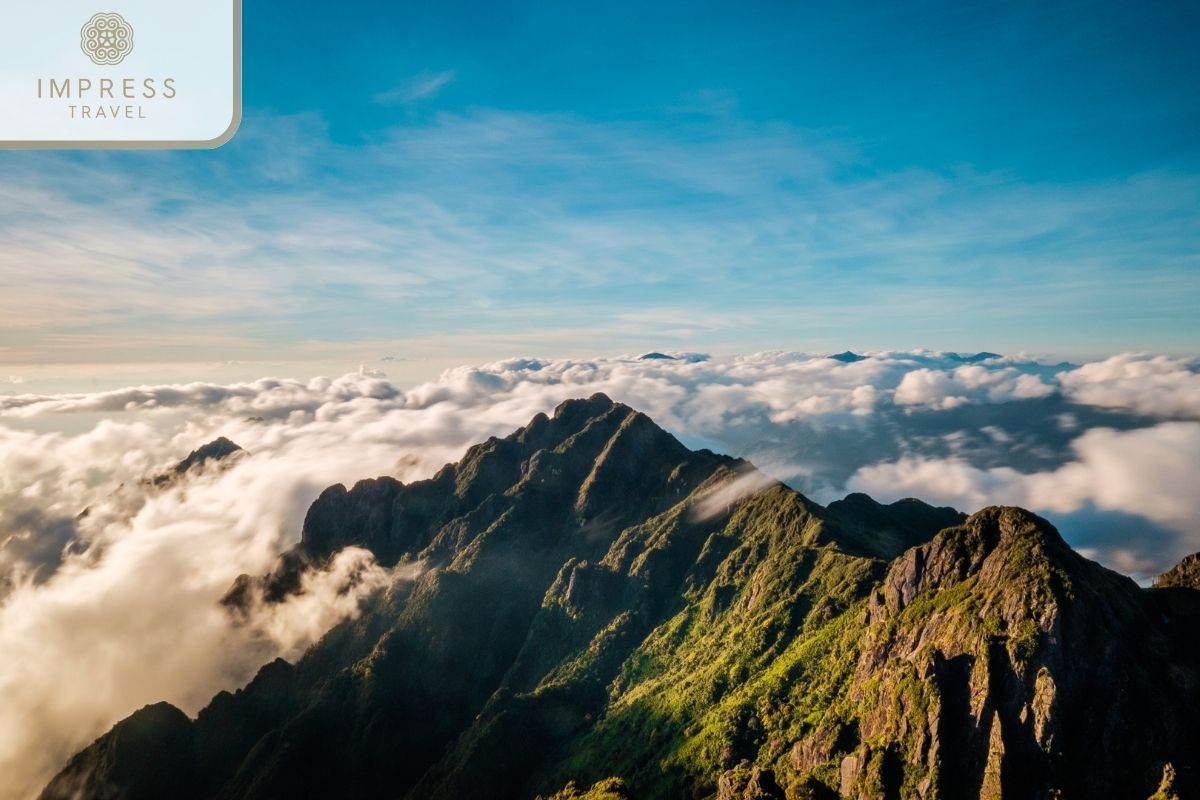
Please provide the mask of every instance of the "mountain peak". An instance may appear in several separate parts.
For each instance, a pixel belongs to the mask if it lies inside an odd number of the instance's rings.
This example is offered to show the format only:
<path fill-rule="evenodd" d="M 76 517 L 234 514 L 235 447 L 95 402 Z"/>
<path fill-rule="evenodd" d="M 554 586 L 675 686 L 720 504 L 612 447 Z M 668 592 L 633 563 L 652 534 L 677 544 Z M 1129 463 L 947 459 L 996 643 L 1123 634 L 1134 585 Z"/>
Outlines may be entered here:
<path fill-rule="evenodd" d="M 829 504 L 827 510 L 839 523 L 838 541 L 851 552 L 870 555 L 890 560 L 911 547 L 927 542 L 937 532 L 963 523 L 968 518 L 954 508 L 933 506 L 913 498 L 905 498 L 886 505 L 863 493 L 851 493 L 844 498 Z"/>
<path fill-rule="evenodd" d="M 995 546 L 1002 546 L 1017 541 L 1035 540 L 1055 547 L 1066 548 L 1066 544 L 1057 529 L 1047 520 L 1032 512 L 1020 507 L 1012 506 L 988 506 L 969 516 L 964 525 L 986 540 L 995 540 Z"/>
<path fill-rule="evenodd" d="M 1194 747 L 1196 729 L 1189 710 L 1177 709 L 1173 697 L 1193 696 L 1196 662 L 1191 642 L 1182 641 L 1167 608 L 1131 581 L 1075 554 L 1048 521 L 1021 508 L 988 507 L 895 560 L 868 603 L 868 634 L 855 669 L 857 685 L 883 687 L 870 694 L 863 690 L 856 751 L 842 762 L 841 795 L 874 796 L 846 790 L 888 780 L 886 768 L 869 768 L 879 741 L 898 741 L 909 762 L 933 765 L 927 774 L 937 796 L 1004 797 L 1098 796 L 1139 798 L 1151 795 L 1165 764 Z M 806 755 L 838 731 L 833 728 L 801 746 L 798 752 Z M 1113 746 L 1110 736 L 1123 737 L 1123 745 Z"/>
<path fill-rule="evenodd" d="M 469 448 L 459 462 L 445 465 L 433 478 L 406 484 L 387 476 L 360 481 L 350 489 L 338 484 L 325 490 L 307 511 L 298 550 L 284 557 L 272 586 L 298 586 L 296 570 L 326 560 L 344 546 L 355 545 L 371 550 L 382 564 L 390 566 L 402 558 L 426 557 L 428 547 L 447 555 L 466 544 L 458 531 L 450 536 L 450 522 L 473 513 L 481 517 L 511 513 L 547 493 L 555 493 L 555 500 L 569 498 L 576 521 L 605 520 L 606 529 L 617 521 L 672 505 L 730 459 L 704 451 L 693 453 L 645 415 L 598 392 L 585 399 L 571 399 L 559 404 L 551 416 L 536 414 L 528 424 L 504 438 L 493 437 Z M 534 516 L 547 525 L 547 501 L 537 501 L 542 507 Z M 599 522 L 594 522 L 589 535 L 597 536 Z"/>
<path fill-rule="evenodd" d="M 1156 578 L 1154 582 L 1154 588 L 1186 588 L 1200 590 L 1200 552 L 1185 557 L 1177 564 L 1169 570 Z"/>
<path fill-rule="evenodd" d="M 187 797 L 192 792 L 193 776 L 187 766 L 193 744 L 192 721 L 179 709 L 165 701 L 145 706 L 114 726 L 107 735 L 76 755 L 41 793 L 38 800 L 75 800 L 79 798 L 119 797 L 134 798 Z M 120 781 L 122 791 L 115 792 L 114 781 Z"/>
<path fill-rule="evenodd" d="M 241 447 L 223 435 L 194 450 L 172 467 L 152 477 L 143 480 L 159 487 L 164 487 L 172 483 L 178 478 L 193 470 L 201 470 L 213 464 L 222 464 L 232 457 L 246 453 Z"/>
<path fill-rule="evenodd" d="M 823 508 L 734 458 L 690 450 L 642 413 L 600 394 L 565 402 L 504 438 L 491 437 L 429 479 L 406 484 L 387 476 L 329 488 L 309 507 L 300 542 L 266 578 L 238 580 L 225 603 L 243 623 L 265 604 L 303 590 L 305 570 L 320 568 L 344 546 L 366 547 L 394 578 L 293 666 L 277 661 L 237 693 L 221 692 L 192 722 L 168 707 L 133 715 L 71 761 L 46 797 L 63 797 L 87 775 L 86 796 L 168 796 L 182 800 L 334 796 L 373 798 L 546 797 L 606 796 L 623 784 L 634 797 L 1077 797 L 1148 797 L 1172 763 L 1172 786 L 1183 786 L 1200 763 L 1200 725 L 1192 711 L 1200 700 L 1200 654 L 1187 633 L 1194 622 L 1190 591 L 1152 593 L 1072 552 L 1048 521 L 1020 508 L 990 507 L 969 516 L 909 498 L 885 505 L 857 493 Z M 182 787 L 151 782 L 163 776 L 191 776 Z"/>
<path fill-rule="evenodd" d="M 985 508 L 968 517 L 960 525 L 943 530 L 930 541 L 906 552 L 894 561 L 883 586 L 883 595 L 889 608 L 899 611 L 911 604 L 917 597 L 946 589 L 971 577 L 998 590 L 1024 592 L 1031 581 L 1040 583 L 1054 575 L 1062 575 L 1080 558 L 1065 543 L 1052 524 L 1029 511 L 1016 507 L 993 506 Z"/>
<path fill-rule="evenodd" d="M 173 468 L 176 474 L 182 474 L 195 467 L 201 467 L 210 462 L 221 461 L 238 452 L 244 452 L 241 447 L 224 436 L 221 436 L 194 450 Z"/>
<path fill-rule="evenodd" d="M 1003 357 L 999 354 L 986 351 L 982 351 L 974 354 L 964 355 L 952 352 L 946 354 L 946 358 L 952 361 L 969 364 L 976 364 L 988 360 Z"/>
<path fill-rule="evenodd" d="M 602 392 L 597 392 L 585 399 L 571 399 L 564 401 L 557 406 L 553 413 L 553 419 L 572 418 L 586 418 L 598 416 L 608 411 L 619 404 L 615 403 L 608 395 Z"/>

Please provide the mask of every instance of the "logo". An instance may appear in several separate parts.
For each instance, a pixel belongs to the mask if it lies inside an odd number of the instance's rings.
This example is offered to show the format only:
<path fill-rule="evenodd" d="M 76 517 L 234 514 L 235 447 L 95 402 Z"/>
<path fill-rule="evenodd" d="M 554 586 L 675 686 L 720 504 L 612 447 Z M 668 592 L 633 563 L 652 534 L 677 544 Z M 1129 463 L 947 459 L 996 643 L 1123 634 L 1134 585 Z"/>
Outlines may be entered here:
<path fill-rule="evenodd" d="M 81 29 L 81 49 L 96 65 L 115 65 L 121 63 L 133 48 L 133 29 L 123 17 L 117 13 L 103 12 L 94 15 Z"/>
<path fill-rule="evenodd" d="M 242 0 L 0 0 L 0 31 L 11 34 L 0 45 L 0 148 L 125 149 L 209 148 L 221 146 L 235 134 L 242 117 Z M 18 41 L 10 41 L 16 28 L 5 29 L 8 6 L 21 6 Z"/>

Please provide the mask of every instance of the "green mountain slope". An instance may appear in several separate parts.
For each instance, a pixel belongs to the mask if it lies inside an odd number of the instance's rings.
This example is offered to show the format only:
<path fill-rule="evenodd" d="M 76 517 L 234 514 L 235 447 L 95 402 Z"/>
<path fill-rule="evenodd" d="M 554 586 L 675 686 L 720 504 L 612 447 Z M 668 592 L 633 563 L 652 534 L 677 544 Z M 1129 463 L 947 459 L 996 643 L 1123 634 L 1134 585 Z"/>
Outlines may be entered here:
<path fill-rule="evenodd" d="M 483 443 L 427 481 L 406 485 L 385 477 L 325 491 L 308 512 L 300 543 L 268 577 L 239 579 L 225 601 L 233 615 L 300 590 L 300 575 L 350 544 L 368 548 L 400 577 L 368 601 L 359 617 L 334 629 L 295 665 L 274 661 L 238 693 L 221 693 L 192 721 L 163 703 L 137 712 L 71 760 L 42 797 L 313 798 L 814 798 L 1145 797 L 1187 792 L 1200 752 L 1197 590 L 1145 590 L 1072 552 L 1048 523 L 1020 509 L 987 509 L 971 517 L 910 500 L 885 506 L 858 494 L 823 508 L 736 459 L 689 450 L 643 415 L 600 395 L 565 404 L 504 439 Z"/>

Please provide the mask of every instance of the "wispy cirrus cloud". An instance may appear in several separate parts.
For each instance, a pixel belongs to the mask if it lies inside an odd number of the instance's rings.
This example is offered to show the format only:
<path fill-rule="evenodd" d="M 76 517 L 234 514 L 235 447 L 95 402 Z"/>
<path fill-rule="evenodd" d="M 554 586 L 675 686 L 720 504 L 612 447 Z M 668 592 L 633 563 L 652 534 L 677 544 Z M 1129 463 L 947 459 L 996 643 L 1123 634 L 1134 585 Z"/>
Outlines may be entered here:
<path fill-rule="evenodd" d="M 423 71 L 392 88 L 375 95 L 373 101 L 383 104 L 408 104 L 434 97 L 455 80 L 455 70 L 450 70 L 437 72 Z"/>
<path fill-rule="evenodd" d="M 1022 184 L 970 169 L 949 177 L 923 170 L 864 170 L 857 153 L 834 140 L 792 127 L 721 119 L 685 120 L 676 129 L 478 108 L 470 113 L 438 113 L 349 145 L 335 139 L 319 115 L 251 116 L 237 140 L 202 162 L 187 154 L 43 154 L 5 163 L 0 188 L 0 300 L 8 363 L 62 360 L 58 336 L 87 337 L 90 360 L 141 358 L 160 340 L 160 358 L 181 342 L 211 358 L 298 352 L 306 344 L 408 339 L 453 341 L 462 360 L 493 356 L 486 343 L 503 335 L 509 351 L 539 350 L 549 338 L 586 353 L 612 338 L 617 353 L 639 336 L 682 349 L 741 351 L 797 343 L 810 347 L 890 346 L 897 328 L 913 341 L 975 342 L 980 347 L 1078 352 L 1110 347 L 1189 348 L 1181 332 L 1200 305 L 1192 211 L 1200 202 L 1200 177 L 1153 172 L 1095 184 Z"/>

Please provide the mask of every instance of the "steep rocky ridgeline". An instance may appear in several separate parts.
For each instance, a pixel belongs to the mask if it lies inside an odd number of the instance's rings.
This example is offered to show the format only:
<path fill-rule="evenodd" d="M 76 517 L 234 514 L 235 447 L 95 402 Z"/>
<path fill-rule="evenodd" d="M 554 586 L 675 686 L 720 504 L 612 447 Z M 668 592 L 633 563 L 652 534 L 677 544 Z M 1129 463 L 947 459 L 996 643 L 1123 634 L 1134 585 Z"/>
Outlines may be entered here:
<path fill-rule="evenodd" d="M 1200 590 L 1200 552 L 1186 557 L 1178 564 L 1170 570 L 1157 578 L 1154 583 L 1155 588 L 1183 588 Z"/>
<path fill-rule="evenodd" d="M 194 450 L 179 462 L 168 469 L 144 480 L 142 484 L 149 484 L 157 487 L 164 488 L 173 484 L 185 475 L 202 471 L 211 467 L 222 468 L 228 467 L 231 463 L 245 454 L 244 450 L 237 444 L 222 436 Z"/>
<path fill-rule="evenodd" d="M 241 577 L 223 601 L 235 617 L 302 590 L 301 575 L 351 545 L 370 549 L 380 564 L 410 576 L 371 596 L 357 618 L 336 627 L 297 663 L 272 662 L 239 692 L 221 692 L 193 721 L 165 703 L 141 709 L 71 760 L 42 797 L 201 798 L 720 798 L 1112 798 L 1187 797 L 1200 759 L 1200 656 L 1195 645 L 1200 594 L 1186 564 L 1162 589 L 1147 590 L 1073 553 L 1046 521 L 1019 509 L 988 508 L 970 517 L 910 499 L 886 506 L 857 494 L 823 508 L 734 458 L 689 450 L 642 414 L 600 395 L 566 403 L 504 439 L 492 438 L 427 480 L 406 485 L 387 477 L 327 489 L 308 511 L 300 542 L 267 577 Z"/>
<path fill-rule="evenodd" d="M 1194 768 L 1200 723 L 1195 704 L 1200 665 L 1152 593 L 1074 553 L 1047 521 L 1017 508 L 988 508 L 895 559 L 882 583 L 871 592 L 861 619 L 865 627 L 848 693 L 810 736 L 795 746 L 793 767 L 803 770 L 836 753 L 828 744 L 849 729 L 856 732 L 829 783 L 849 797 L 1032 797 L 1147 797 L 1167 770 Z"/>

